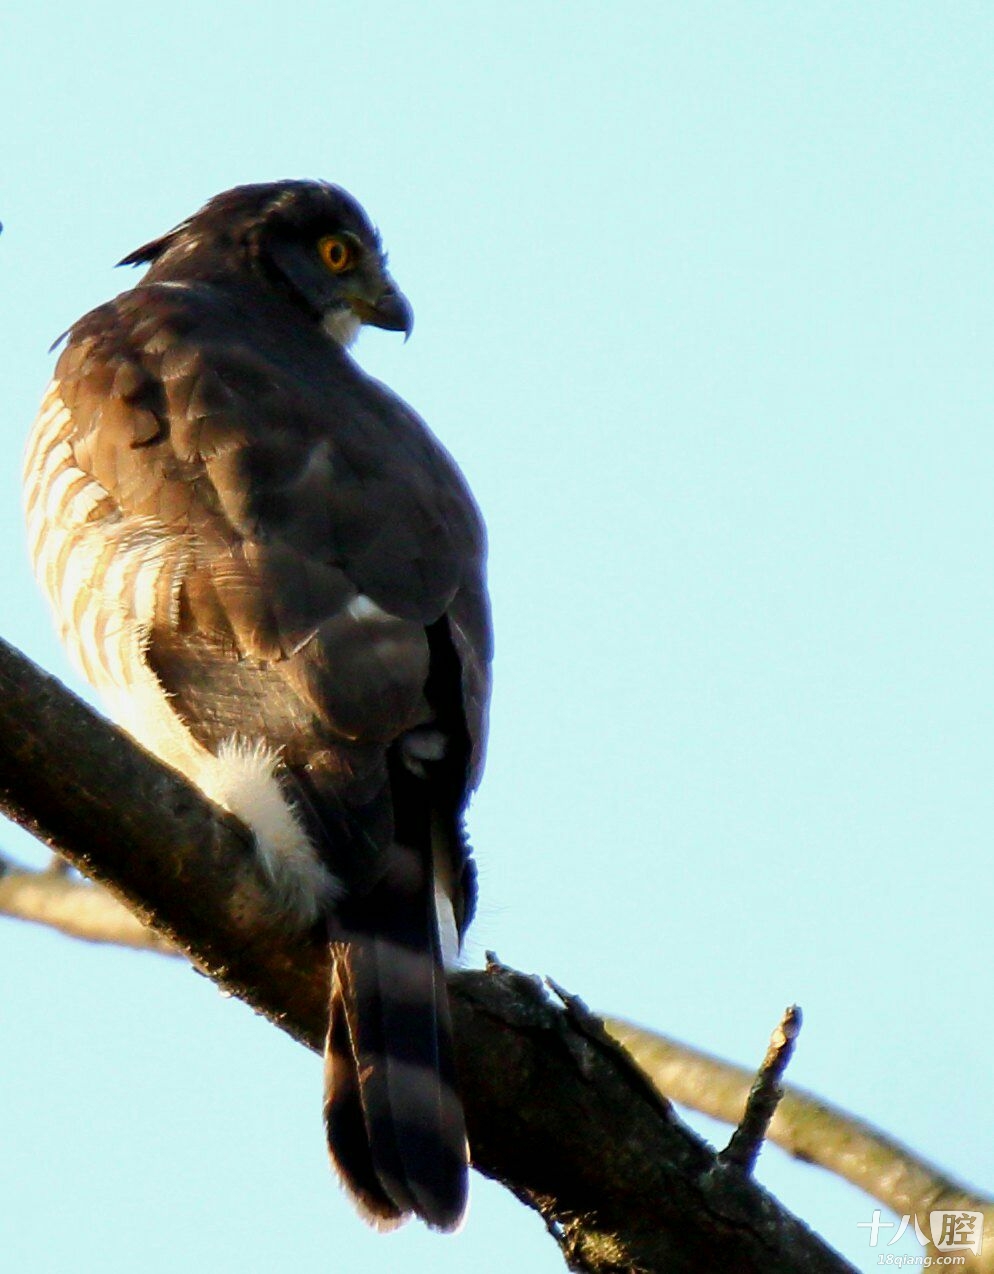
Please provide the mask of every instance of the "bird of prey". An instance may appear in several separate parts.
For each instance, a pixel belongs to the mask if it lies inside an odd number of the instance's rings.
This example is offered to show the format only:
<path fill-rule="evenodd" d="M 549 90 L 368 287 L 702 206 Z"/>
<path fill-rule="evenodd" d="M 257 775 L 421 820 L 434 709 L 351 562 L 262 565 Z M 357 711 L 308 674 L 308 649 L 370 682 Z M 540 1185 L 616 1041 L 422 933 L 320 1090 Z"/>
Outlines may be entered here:
<path fill-rule="evenodd" d="M 379 235 L 358 203 L 340 187 L 311 180 L 235 187 L 120 263 L 150 268 L 138 284 L 72 326 L 30 439 L 25 469 L 27 518 L 33 564 L 72 656 L 131 735 L 249 825 L 274 904 L 297 926 L 322 925 L 334 955 L 326 1055 L 325 1119 L 332 1159 L 364 1217 L 386 1229 L 415 1214 L 442 1231 L 458 1225 L 466 1205 L 468 1149 L 456 1082 L 442 954 L 461 939 L 475 906 L 475 875 L 463 827 L 464 808 L 483 766 L 491 659 L 484 525 L 456 463 L 412 410 L 355 364 L 346 349 L 364 324 L 410 334 L 412 311 L 388 272 Z"/>

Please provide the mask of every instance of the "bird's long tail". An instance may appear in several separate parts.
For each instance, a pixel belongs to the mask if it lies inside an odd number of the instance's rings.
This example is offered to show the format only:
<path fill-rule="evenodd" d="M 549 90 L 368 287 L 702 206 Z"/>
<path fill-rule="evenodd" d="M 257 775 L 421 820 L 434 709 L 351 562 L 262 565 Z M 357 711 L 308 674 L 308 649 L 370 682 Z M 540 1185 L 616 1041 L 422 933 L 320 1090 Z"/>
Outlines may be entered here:
<path fill-rule="evenodd" d="M 461 1222 L 467 1199 L 467 1147 L 463 1112 L 456 1085 L 449 1008 L 436 919 L 431 854 L 394 843 L 386 873 L 371 891 L 358 900 L 341 902 L 329 924 L 334 959 L 325 1067 L 325 1115 L 329 1146 L 334 1163 L 368 1221 L 381 1228 L 392 1228 L 414 1213 L 439 1230 L 451 1230 Z"/>

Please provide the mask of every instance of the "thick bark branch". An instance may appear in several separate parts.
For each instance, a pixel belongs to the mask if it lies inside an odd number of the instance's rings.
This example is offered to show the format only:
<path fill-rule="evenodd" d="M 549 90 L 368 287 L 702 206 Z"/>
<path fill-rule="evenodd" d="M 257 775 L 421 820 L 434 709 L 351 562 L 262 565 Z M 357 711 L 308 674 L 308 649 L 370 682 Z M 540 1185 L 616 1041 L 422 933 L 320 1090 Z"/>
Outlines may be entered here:
<path fill-rule="evenodd" d="M 533 979 L 500 970 L 456 975 L 451 984 L 460 1072 L 475 1166 L 541 1212 L 573 1270 L 689 1272 L 720 1267 L 742 1272 L 835 1272 L 851 1268 L 743 1173 L 721 1165 L 709 1148 L 686 1129 L 619 1049 L 549 1002 Z M 154 760 L 6 644 L 0 642 L 0 808 L 105 886 L 226 990 L 238 995 L 297 1039 L 321 1049 L 327 1002 L 328 954 L 318 935 L 287 934 L 271 907 L 243 826 L 210 804 L 186 781 Z"/>
<path fill-rule="evenodd" d="M 972 1191 L 892 1137 L 803 1089 L 783 1084 L 783 1094 L 766 1137 L 797 1158 L 846 1179 L 901 1216 L 906 1214 L 924 1217 L 933 1209 L 983 1211 L 986 1233 L 994 1233 L 994 1199 Z M 0 914 L 50 927 L 74 938 L 179 956 L 179 950 L 144 925 L 103 887 L 52 872 L 20 870 L 0 858 Z M 602 1024 L 610 1036 L 622 1045 L 658 1090 L 673 1101 L 729 1124 L 741 1121 L 754 1077 L 753 1072 L 621 1019 L 605 1018 Z M 966 1269 L 981 1270 L 985 1265 L 966 1254 Z"/>

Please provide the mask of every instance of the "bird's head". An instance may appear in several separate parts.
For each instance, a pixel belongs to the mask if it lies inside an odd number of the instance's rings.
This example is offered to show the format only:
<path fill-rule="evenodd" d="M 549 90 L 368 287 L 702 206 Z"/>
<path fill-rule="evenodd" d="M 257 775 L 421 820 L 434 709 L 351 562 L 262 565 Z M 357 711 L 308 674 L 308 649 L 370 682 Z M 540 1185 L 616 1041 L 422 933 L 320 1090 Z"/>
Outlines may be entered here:
<path fill-rule="evenodd" d="M 188 220 L 122 259 L 120 265 L 152 264 L 144 282 L 217 281 L 244 278 L 246 270 L 281 290 L 341 345 L 349 345 L 363 324 L 410 334 L 414 323 L 411 307 L 390 276 L 379 236 L 361 206 L 344 189 L 318 181 L 286 181 L 237 187 L 213 198 Z"/>

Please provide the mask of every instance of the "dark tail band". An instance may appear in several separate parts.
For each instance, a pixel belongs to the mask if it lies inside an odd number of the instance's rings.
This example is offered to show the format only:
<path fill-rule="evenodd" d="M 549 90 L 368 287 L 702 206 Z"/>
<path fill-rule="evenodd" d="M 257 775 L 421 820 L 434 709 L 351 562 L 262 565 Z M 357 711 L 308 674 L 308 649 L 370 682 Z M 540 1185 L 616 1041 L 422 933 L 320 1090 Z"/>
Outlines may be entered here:
<path fill-rule="evenodd" d="M 438 1230 L 450 1230 L 459 1225 L 466 1208 L 468 1159 L 464 1119 L 456 1082 L 447 994 L 439 952 L 430 867 L 416 851 L 395 844 L 392 848 L 390 869 L 375 889 L 358 902 L 341 904 L 331 924 L 333 971 L 326 1063 L 325 1116 L 332 1159 L 366 1219 L 380 1228 L 392 1228 L 413 1213 Z"/>

